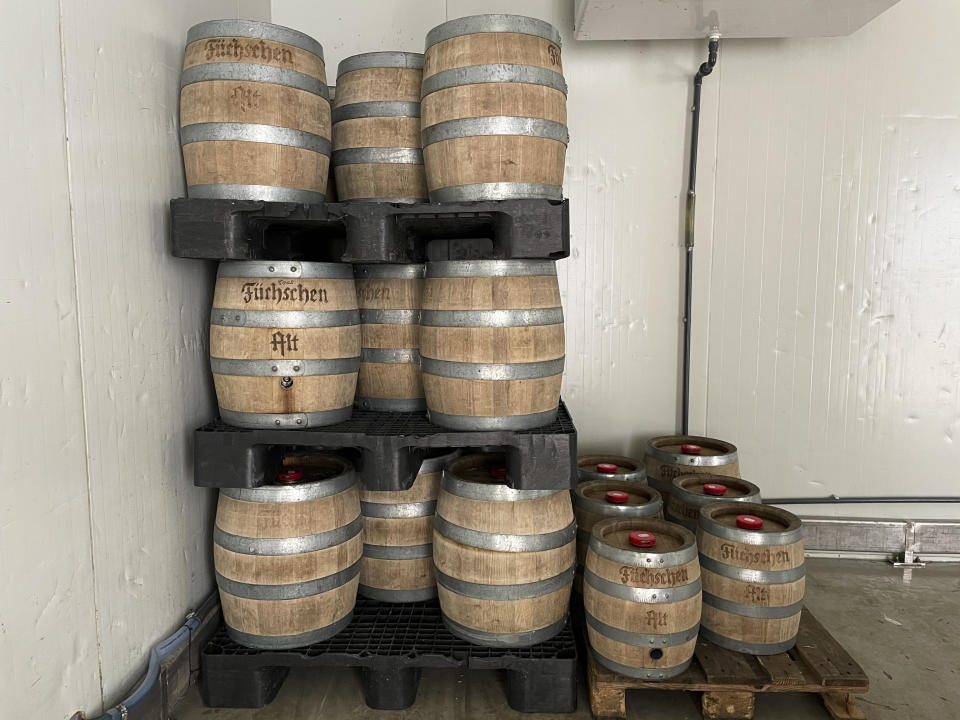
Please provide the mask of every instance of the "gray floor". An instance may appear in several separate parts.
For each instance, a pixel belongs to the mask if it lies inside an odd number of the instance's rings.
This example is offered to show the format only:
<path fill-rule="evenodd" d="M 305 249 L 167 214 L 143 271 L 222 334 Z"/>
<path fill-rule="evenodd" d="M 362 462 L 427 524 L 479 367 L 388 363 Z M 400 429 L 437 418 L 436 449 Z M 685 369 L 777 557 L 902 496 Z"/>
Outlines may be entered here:
<path fill-rule="evenodd" d="M 960 565 L 937 565 L 914 571 L 908 585 L 901 572 L 882 562 L 812 559 L 808 561 L 807 605 L 863 666 L 873 687 L 859 702 L 869 720 L 950 720 L 960 717 Z M 205 709 L 195 688 L 173 714 L 174 720 L 327 720 L 331 718 L 375 718 L 379 720 L 415 720 L 433 718 L 481 719 L 590 718 L 586 693 L 581 689 L 579 708 L 574 715 L 549 716 L 516 714 L 506 704 L 497 672 L 424 671 L 416 704 L 404 712 L 369 711 L 363 703 L 357 670 L 341 669 L 291 673 L 273 704 L 261 710 Z M 626 695 L 630 718 L 682 720 L 700 719 L 697 696 L 685 693 L 637 691 Z M 767 695 L 758 696 L 756 720 L 793 720 L 830 718 L 816 696 L 799 694 Z"/>

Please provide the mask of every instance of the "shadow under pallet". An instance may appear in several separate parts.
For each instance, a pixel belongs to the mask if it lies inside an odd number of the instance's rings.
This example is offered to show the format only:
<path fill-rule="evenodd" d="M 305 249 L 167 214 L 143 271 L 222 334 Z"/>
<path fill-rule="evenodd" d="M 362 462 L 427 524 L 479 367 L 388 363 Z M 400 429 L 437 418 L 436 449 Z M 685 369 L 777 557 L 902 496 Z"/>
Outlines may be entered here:
<path fill-rule="evenodd" d="M 198 487 L 257 487 L 274 478 L 281 468 L 284 454 L 310 449 L 336 451 L 352 459 L 365 489 L 379 491 L 403 490 L 410 487 L 424 458 L 432 451 L 457 448 L 496 448 L 505 453 L 509 485 L 516 489 L 558 490 L 573 487 L 576 476 L 576 429 L 565 405 L 561 402 L 556 420 L 540 428 L 518 431 L 448 431 L 429 422 L 425 413 L 392 413 L 354 409 L 351 420 L 326 427 L 302 429 L 241 429 L 216 421 L 195 430 L 194 481 Z"/>
<path fill-rule="evenodd" d="M 202 650 L 200 666 L 200 690 L 204 703 L 211 707 L 259 708 L 273 701 L 291 668 L 336 666 L 361 668 L 364 699 L 370 708 L 400 710 L 415 703 L 422 668 L 458 668 L 505 671 L 507 700 L 511 708 L 523 712 L 552 713 L 573 713 L 577 706 L 577 649 L 570 623 L 552 639 L 529 648 L 503 649 L 474 646 L 453 636 L 442 623 L 438 601 L 401 604 L 380 603 L 360 597 L 351 622 L 343 631 L 327 641 L 293 650 L 256 650 L 241 646 L 230 639 L 223 624 Z"/>
<path fill-rule="evenodd" d="M 865 716 L 851 695 L 867 693 L 870 683 L 861 667 L 808 610 L 803 609 L 796 646 L 787 653 L 767 656 L 753 656 L 730 651 L 699 638 L 691 668 L 671 680 L 651 682 L 629 678 L 606 669 L 587 651 L 587 672 L 591 709 L 595 718 L 627 718 L 625 696 L 627 690 L 681 690 L 702 692 L 701 711 L 706 720 L 748 720 L 754 716 L 755 693 L 777 692 L 782 693 L 798 692 L 819 694 L 827 710 L 835 720 L 863 720 Z"/>

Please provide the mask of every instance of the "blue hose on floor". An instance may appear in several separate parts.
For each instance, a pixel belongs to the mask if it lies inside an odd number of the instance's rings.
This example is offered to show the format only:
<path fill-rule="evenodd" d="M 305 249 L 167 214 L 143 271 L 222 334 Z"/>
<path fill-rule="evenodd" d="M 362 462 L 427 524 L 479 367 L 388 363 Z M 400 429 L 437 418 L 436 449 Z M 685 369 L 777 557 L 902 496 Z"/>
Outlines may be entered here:
<path fill-rule="evenodd" d="M 142 681 L 128 697 L 102 714 L 88 720 L 129 720 L 156 688 L 160 673 L 160 667 L 163 660 L 179 650 L 191 640 L 193 634 L 200 626 L 205 616 L 213 610 L 218 601 L 218 594 L 214 591 L 195 613 L 190 614 L 183 625 L 172 635 L 155 646 L 150 653 L 147 671 Z"/>

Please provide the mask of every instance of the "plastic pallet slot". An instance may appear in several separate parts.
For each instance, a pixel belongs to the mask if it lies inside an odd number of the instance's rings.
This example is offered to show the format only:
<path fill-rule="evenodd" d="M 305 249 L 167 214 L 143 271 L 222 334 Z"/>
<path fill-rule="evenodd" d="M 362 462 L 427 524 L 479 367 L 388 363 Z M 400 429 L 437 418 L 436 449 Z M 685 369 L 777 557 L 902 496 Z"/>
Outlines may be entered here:
<path fill-rule="evenodd" d="M 429 259 L 532 258 L 561 258 L 569 256 L 569 202 L 529 199 L 438 204 L 342 203 L 303 204 L 265 201 L 244 201 L 184 198 L 171 200 L 173 255 L 184 258 L 249 260 L 256 259 L 362 262 L 422 262 Z"/>
<path fill-rule="evenodd" d="M 523 489 L 568 489 L 575 483 L 576 428 L 565 405 L 561 400 L 556 420 L 543 427 L 520 431 L 451 431 L 429 423 L 426 413 L 391 413 L 355 410 L 351 419 L 339 424 L 318 428 L 294 429 L 247 429 L 230 426 L 218 420 L 198 428 L 195 435 L 195 484 L 202 487 L 257 487 L 279 471 L 284 450 L 315 448 L 346 453 L 356 462 L 360 480 L 369 490 L 401 490 L 409 487 L 424 456 L 429 449 L 493 446 L 505 447 L 512 487 Z"/>

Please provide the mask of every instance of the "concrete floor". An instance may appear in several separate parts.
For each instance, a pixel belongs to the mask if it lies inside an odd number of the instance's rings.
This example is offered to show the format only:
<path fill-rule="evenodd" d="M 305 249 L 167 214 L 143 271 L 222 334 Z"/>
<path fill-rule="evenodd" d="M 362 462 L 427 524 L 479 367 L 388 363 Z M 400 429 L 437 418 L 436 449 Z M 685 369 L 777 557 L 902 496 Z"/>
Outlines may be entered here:
<path fill-rule="evenodd" d="M 901 572 L 882 562 L 819 559 L 808 559 L 807 606 L 863 666 L 871 682 L 871 692 L 858 701 L 869 720 L 950 720 L 960 715 L 960 565 L 934 565 L 914 572 L 908 585 Z M 367 718 L 379 720 L 410 720 L 452 718 L 463 720 L 561 718 L 572 720 L 591 718 L 586 692 L 582 689 L 577 713 L 557 716 L 520 714 L 508 709 L 497 672 L 465 672 L 453 670 L 424 670 L 416 704 L 406 712 L 369 711 L 362 699 L 358 671 L 347 669 L 292 672 L 273 704 L 261 710 L 205 709 L 195 687 L 173 714 L 174 720 L 326 720 L 330 718 Z M 626 694 L 629 718 L 652 720 L 699 720 L 699 698 L 686 692 L 637 691 Z M 816 695 L 801 694 L 768 694 L 757 696 L 756 720 L 820 720 L 830 717 Z"/>

